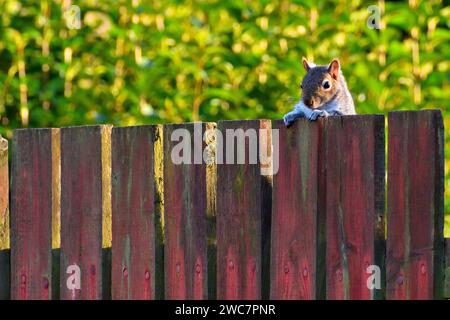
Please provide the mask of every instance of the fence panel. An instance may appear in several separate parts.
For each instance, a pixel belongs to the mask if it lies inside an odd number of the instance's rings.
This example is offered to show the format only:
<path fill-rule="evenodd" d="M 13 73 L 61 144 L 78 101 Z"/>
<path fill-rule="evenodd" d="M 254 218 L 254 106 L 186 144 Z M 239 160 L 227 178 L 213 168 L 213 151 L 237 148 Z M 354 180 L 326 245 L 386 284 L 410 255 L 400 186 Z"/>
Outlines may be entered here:
<path fill-rule="evenodd" d="M 52 265 L 51 260 L 52 236 L 52 129 L 26 129 L 14 131 L 11 182 L 11 293 L 11 299 L 51 299 Z"/>
<path fill-rule="evenodd" d="M 218 123 L 218 129 L 222 137 L 217 139 L 217 215 L 217 299 L 254 299 L 267 298 L 269 294 L 268 289 L 269 280 L 267 276 L 269 271 L 263 258 L 270 258 L 269 252 L 270 248 L 271 183 L 270 178 L 261 174 L 263 167 L 258 156 L 261 147 L 264 143 L 270 144 L 271 124 L 268 120 L 255 120 L 253 121 L 222 121 Z M 266 144 L 262 154 L 269 152 L 270 148 Z M 240 140 L 236 136 L 243 137 L 245 133 L 247 138 Z M 263 287 L 263 282 L 267 287 Z"/>
<path fill-rule="evenodd" d="M 444 156 L 443 143 L 443 123 L 440 111 L 433 110 L 421 111 L 394 112 L 389 113 L 388 134 L 388 201 L 387 276 L 387 299 L 426 299 L 441 298 L 443 294 L 443 270 L 444 266 L 443 227 Z"/>
<path fill-rule="evenodd" d="M 174 125 L 113 128 L 110 140 L 110 126 L 90 126 L 55 129 L 23 129 L 14 131 L 11 182 L 8 178 L 8 143 L 0 137 L 0 299 L 108 299 L 111 293 L 113 299 L 155 299 L 165 295 L 165 299 L 383 299 L 436 299 L 450 296 L 450 242 L 443 237 L 444 144 L 442 115 L 438 110 L 390 112 L 388 146 L 388 187 L 387 230 L 384 225 L 385 193 L 385 118 L 380 115 L 332 117 L 314 122 L 300 120 L 287 129 L 280 120 L 272 122 L 264 120 L 218 122 L 218 131 L 213 123 L 193 123 Z M 8 212 L 9 182 L 10 186 L 10 219 Z M 214 156 L 217 164 L 207 164 Z M 162 242 L 164 224 L 164 249 Z"/>
<path fill-rule="evenodd" d="M 164 209 L 165 241 L 165 299 L 204 299 L 208 297 L 207 283 L 208 279 L 207 246 L 207 203 L 206 164 L 203 160 L 203 151 L 206 145 L 203 140 L 203 135 L 207 127 L 207 123 L 189 123 L 191 124 L 167 125 L 163 126 L 164 170 Z"/>
<path fill-rule="evenodd" d="M 102 299 L 102 293 L 102 157 L 102 126 L 84 126 L 82 127 L 70 127 L 61 129 L 61 246 L 60 293 L 62 299 Z M 78 267 L 81 272 L 80 286 L 77 285 Z"/>
<path fill-rule="evenodd" d="M 324 140 L 326 171 L 325 186 L 326 192 L 327 246 L 326 270 L 327 274 L 327 299 L 370 299 L 379 298 L 383 295 L 384 263 L 382 258 L 384 254 L 384 194 L 385 160 L 384 115 L 368 115 L 333 118 L 326 119 L 324 130 Z M 368 284 L 369 277 L 374 272 L 378 272 L 380 289 L 369 289 Z M 379 266 L 380 270 L 370 271 L 371 266 Z"/>
<path fill-rule="evenodd" d="M 298 121 L 286 130 L 282 120 L 273 122 L 273 129 L 279 132 L 279 170 L 273 177 L 272 235 L 271 266 L 271 299 L 307 299 L 324 298 L 324 288 L 319 288 L 320 284 L 324 282 L 324 242 L 323 233 L 324 225 L 323 214 L 318 212 L 318 190 L 320 139 L 320 129 L 321 123 L 314 123 L 305 119 Z"/>
<path fill-rule="evenodd" d="M 10 254 L 9 209 L 9 186 L 8 145 L 8 141 L 0 136 L 0 300 L 5 300 L 10 298 Z"/>
<path fill-rule="evenodd" d="M 155 231 L 154 163 L 153 144 L 156 126 L 131 127 L 113 128 L 112 133 L 112 257 L 112 299 L 153 299 L 155 294 Z"/>

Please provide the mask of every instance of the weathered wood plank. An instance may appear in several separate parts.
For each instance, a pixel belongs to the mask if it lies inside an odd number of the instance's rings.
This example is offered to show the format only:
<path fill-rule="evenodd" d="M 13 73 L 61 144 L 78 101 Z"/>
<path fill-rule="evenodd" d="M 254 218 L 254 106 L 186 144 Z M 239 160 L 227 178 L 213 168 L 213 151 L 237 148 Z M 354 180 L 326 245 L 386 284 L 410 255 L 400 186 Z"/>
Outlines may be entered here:
<path fill-rule="evenodd" d="M 217 299 L 257 299 L 268 297 L 268 287 L 264 289 L 263 284 L 268 285 L 269 281 L 262 281 L 268 277 L 261 271 L 269 272 L 268 268 L 263 265 L 263 257 L 269 257 L 270 246 L 271 180 L 261 174 L 262 166 L 259 161 L 258 155 L 259 151 L 260 129 L 266 129 L 270 137 L 271 122 L 266 120 L 256 120 L 252 121 L 222 121 L 218 123 L 218 129 L 222 134 L 223 138 L 217 140 L 218 161 L 217 166 L 217 275 Z M 246 133 L 246 139 L 236 139 L 235 133 L 243 138 Z M 239 154 L 244 155 L 240 160 Z M 269 245 L 262 242 L 269 241 Z M 250 147 L 253 152 L 248 152 Z M 266 142 L 270 143 L 270 138 Z"/>
<path fill-rule="evenodd" d="M 387 266 L 387 299 L 434 299 L 443 297 L 444 269 L 443 224 L 443 182 L 444 176 L 443 125 L 441 113 L 437 110 L 395 112 L 389 113 L 388 136 L 388 209 Z"/>
<path fill-rule="evenodd" d="M 319 234 L 324 228 L 324 221 L 320 221 L 320 215 L 318 211 L 318 162 L 320 147 L 320 129 L 321 123 L 314 123 L 305 119 L 298 121 L 287 129 L 281 120 L 273 121 L 273 129 L 279 132 L 279 170 L 273 177 L 272 224 L 271 277 L 271 299 L 307 299 L 324 298 L 324 292 L 318 292 L 318 286 L 325 281 L 324 272 L 318 274 L 318 263 L 324 263 L 324 259 L 317 261 L 325 252 L 318 253 L 319 247 Z"/>
<path fill-rule="evenodd" d="M 193 124 L 165 125 L 163 130 L 164 166 L 164 216 L 165 238 L 165 299 L 206 299 L 208 294 L 207 289 L 207 226 L 206 222 L 207 212 L 206 165 L 203 159 L 203 150 L 205 146 L 203 135 L 206 129 L 207 123 L 197 123 Z M 179 161 L 180 157 L 184 157 L 184 162 Z"/>
<path fill-rule="evenodd" d="M 155 126 L 113 128 L 112 135 L 112 266 L 112 299 L 154 299 L 155 295 L 155 205 L 154 174 L 154 151 L 153 142 L 155 138 Z"/>
<path fill-rule="evenodd" d="M 61 129 L 61 262 L 60 276 L 61 280 L 60 294 L 62 299 L 102 299 L 102 293 L 102 164 L 102 126 L 85 126 L 83 127 L 70 127 Z M 67 273 L 69 267 L 79 266 L 81 273 L 81 284 L 80 289 L 74 288 L 72 280 L 75 274 Z"/>
<path fill-rule="evenodd" d="M 8 159 L 8 141 L 0 135 L 0 300 L 5 300 L 10 298 L 10 244 L 9 221 L 9 182 Z"/>
<path fill-rule="evenodd" d="M 380 115 L 368 115 L 366 116 L 331 117 L 324 123 L 324 141 L 326 170 L 325 189 L 320 192 L 326 192 L 327 248 L 326 265 L 327 277 L 327 299 L 374 299 L 383 297 L 384 285 L 383 257 L 384 253 L 384 196 L 385 158 L 384 117 Z M 368 280 L 372 273 L 366 269 L 373 265 L 380 267 L 380 289 L 369 289 Z"/>
<path fill-rule="evenodd" d="M 25 129 L 14 131 L 11 183 L 11 299 L 51 299 L 52 265 L 51 261 L 52 235 L 52 129 Z"/>

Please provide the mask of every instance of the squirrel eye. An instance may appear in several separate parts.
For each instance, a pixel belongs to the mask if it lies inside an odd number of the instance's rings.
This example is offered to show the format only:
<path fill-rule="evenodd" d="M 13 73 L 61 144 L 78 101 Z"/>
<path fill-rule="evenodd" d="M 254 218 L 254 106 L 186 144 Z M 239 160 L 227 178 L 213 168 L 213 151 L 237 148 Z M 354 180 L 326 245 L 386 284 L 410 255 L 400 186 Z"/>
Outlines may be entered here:
<path fill-rule="evenodd" d="M 329 81 L 327 80 L 326 80 L 322 83 L 322 87 L 325 89 L 327 89 L 331 88 L 331 85 Z"/>

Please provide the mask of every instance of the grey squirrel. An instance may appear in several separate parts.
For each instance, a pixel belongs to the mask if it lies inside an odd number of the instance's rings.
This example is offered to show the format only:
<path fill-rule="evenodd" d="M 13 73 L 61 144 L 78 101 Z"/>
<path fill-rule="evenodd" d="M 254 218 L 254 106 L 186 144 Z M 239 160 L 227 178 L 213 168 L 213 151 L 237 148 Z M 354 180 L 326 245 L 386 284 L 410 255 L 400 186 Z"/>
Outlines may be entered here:
<path fill-rule="evenodd" d="M 285 125 L 288 126 L 298 118 L 304 117 L 312 121 L 316 120 L 319 117 L 326 117 L 330 115 L 351 115 L 356 114 L 354 103 L 351 95 L 348 89 L 343 75 L 340 68 L 340 63 L 338 59 L 333 59 L 328 66 L 317 66 L 303 58 L 302 62 L 307 73 L 303 79 L 301 86 L 302 90 L 302 96 L 299 102 L 295 105 L 293 110 L 285 115 L 283 118 Z"/>

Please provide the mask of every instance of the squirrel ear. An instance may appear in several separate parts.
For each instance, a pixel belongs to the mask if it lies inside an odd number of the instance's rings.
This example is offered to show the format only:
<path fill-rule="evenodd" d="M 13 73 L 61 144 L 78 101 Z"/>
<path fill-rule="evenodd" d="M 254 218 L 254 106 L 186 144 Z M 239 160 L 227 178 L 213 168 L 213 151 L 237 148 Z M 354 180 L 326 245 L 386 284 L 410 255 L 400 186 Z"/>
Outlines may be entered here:
<path fill-rule="evenodd" d="M 332 60 L 328 67 L 328 71 L 331 75 L 333 78 L 337 80 L 339 76 L 340 70 L 340 64 L 339 60 L 335 58 L 335 59 Z"/>
<path fill-rule="evenodd" d="M 307 60 L 304 56 L 302 59 L 302 61 L 303 65 L 306 71 L 308 72 L 312 67 L 312 66 Z"/>

